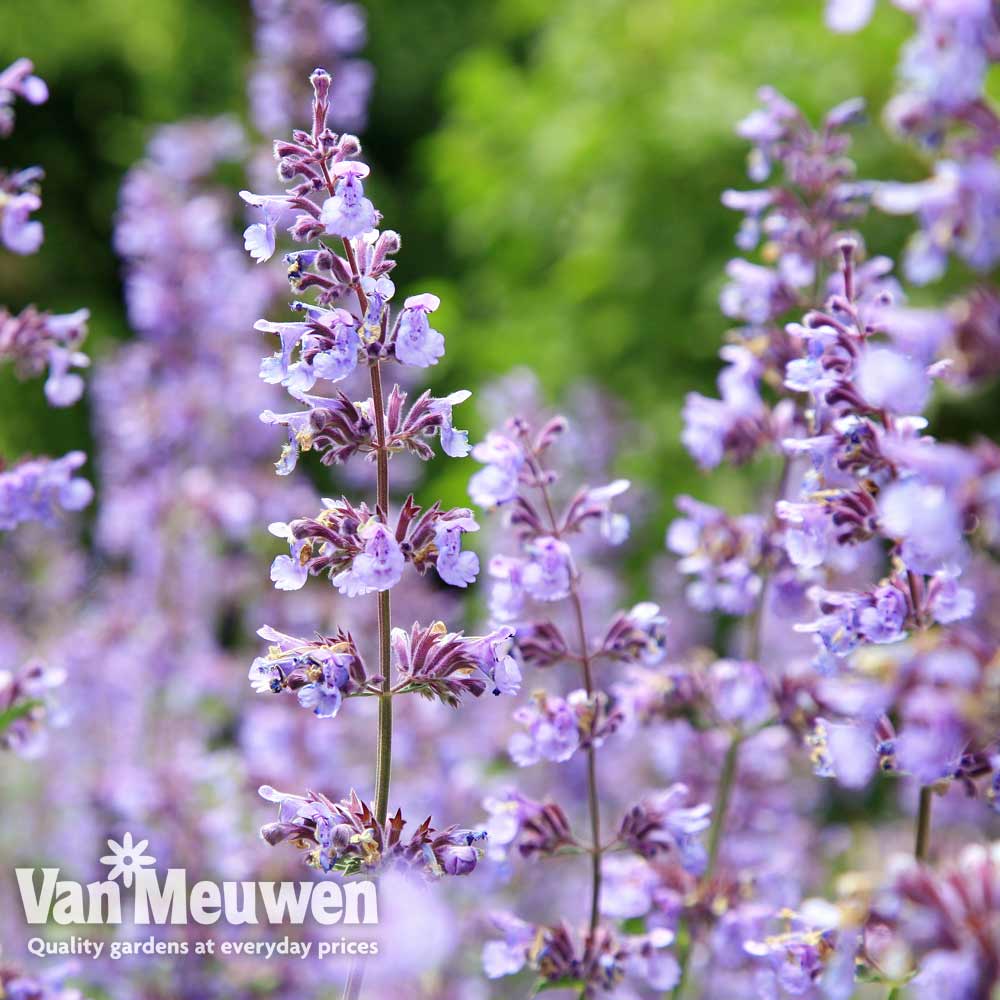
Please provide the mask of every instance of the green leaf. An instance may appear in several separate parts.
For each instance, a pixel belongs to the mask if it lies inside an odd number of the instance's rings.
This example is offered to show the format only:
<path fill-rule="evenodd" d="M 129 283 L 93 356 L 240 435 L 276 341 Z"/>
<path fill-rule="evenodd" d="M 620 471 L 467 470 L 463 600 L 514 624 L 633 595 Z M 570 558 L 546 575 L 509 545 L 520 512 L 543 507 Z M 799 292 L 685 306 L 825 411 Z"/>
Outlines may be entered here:
<path fill-rule="evenodd" d="M 15 704 L 0 714 L 0 736 L 16 721 L 27 716 L 37 707 L 43 706 L 43 702 L 37 699 L 29 699 L 29 700 Z"/>
<path fill-rule="evenodd" d="M 541 993 L 559 989 L 569 989 L 582 990 L 586 985 L 582 980 L 567 978 L 556 980 L 541 980 L 535 987 L 531 996 L 536 996 Z"/>

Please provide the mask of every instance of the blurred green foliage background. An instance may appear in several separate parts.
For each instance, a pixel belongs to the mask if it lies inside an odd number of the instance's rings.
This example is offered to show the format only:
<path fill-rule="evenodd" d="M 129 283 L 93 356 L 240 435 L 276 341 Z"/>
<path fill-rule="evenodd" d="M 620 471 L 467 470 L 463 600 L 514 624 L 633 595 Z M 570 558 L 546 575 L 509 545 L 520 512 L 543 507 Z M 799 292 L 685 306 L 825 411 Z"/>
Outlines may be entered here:
<path fill-rule="evenodd" d="M 368 0 L 369 57 L 378 74 L 365 146 L 376 166 L 372 190 L 390 225 L 405 236 L 398 277 L 404 288 L 431 287 L 444 299 L 438 327 L 447 334 L 449 354 L 433 375 L 443 385 L 476 387 L 517 365 L 533 366 L 554 399 L 579 376 L 591 376 L 621 398 L 641 423 L 621 462 L 624 471 L 650 483 L 663 506 L 649 521 L 660 532 L 673 494 L 683 490 L 750 503 L 755 474 L 725 473 L 703 481 L 679 445 L 680 409 L 686 390 L 713 391 L 717 350 L 727 325 L 715 303 L 738 219 L 718 204 L 722 188 L 745 186 L 744 147 L 732 125 L 754 106 L 756 87 L 773 83 L 814 117 L 847 97 L 863 95 L 875 113 L 855 141 L 862 176 L 918 178 L 924 166 L 883 131 L 877 116 L 892 89 L 893 67 L 911 21 L 887 5 L 859 37 L 834 37 L 823 27 L 821 0 Z M 5 0 L 0 11 L 0 61 L 28 54 L 49 83 L 53 98 L 44 107 L 20 109 L 17 131 L 0 148 L 3 163 L 45 163 L 45 245 L 40 255 L 22 260 L 0 256 L 0 301 L 16 308 L 35 300 L 58 310 L 87 304 L 94 314 L 90 350 L 98 355 L 129 334 L 120 299 L 119 266 L 109 243 L 119 181 L 157 122 L 242 109 L 252 21 L 246 2 L 227 0 Z M 38 385 L 18 386 L 6 375 L 0 385 L 0 451 L 59 451 L 87 439 L 86 407 L 54 412 L 43 405 Z M 907 233 L 906 221 L 875 219 L 865 230 L 871 249 L 895 254 Z M 439 487 L 453 500 L 461 493 L 469 470 L 441 463 Z"/>

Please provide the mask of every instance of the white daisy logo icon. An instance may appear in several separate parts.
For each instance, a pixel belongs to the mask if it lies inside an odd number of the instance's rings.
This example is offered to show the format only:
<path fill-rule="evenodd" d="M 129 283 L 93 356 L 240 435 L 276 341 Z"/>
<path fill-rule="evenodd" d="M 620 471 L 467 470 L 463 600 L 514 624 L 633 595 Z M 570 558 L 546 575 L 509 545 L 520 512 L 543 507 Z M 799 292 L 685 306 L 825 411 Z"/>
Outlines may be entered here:
<path fill-rule="evenodd" d="M 101 863 L 111 868 L 107 878 L 110 882 L 120 878 L 125 888 L 131 888 L 135 874 L 155 864 L 155 857 L 141 853 L 148 847 L 149 840 L 143 840 L 134 844 L 131 832 L 125 832 L 121 845 L 110 838 L 107 842 L 112 853 L 101 858 Z"/>

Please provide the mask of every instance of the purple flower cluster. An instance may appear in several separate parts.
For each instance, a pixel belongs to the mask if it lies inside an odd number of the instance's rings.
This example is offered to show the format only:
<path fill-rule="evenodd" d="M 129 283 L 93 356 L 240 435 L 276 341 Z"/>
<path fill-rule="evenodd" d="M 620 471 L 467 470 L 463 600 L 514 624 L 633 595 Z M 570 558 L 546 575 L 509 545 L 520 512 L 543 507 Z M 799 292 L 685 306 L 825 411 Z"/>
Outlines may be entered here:
<path fill-rule="evenodd" d="M 421 824 L 407 840 L 402 838 L 405 823 L 399 811 L 387 821 L 379 821 L 353 791 L 349 799 L 335 802 L 318 793 L 300 796 L 278 792 L 268 786 L 262 786 L 260 796 L 279 805 L 278 820 L 262 828 L 261 837 L 272 846 L 291 839 L 306 850 L 308 864 L 327 872 L 334 870 L 344 874 L 353 874 L 372 868 L 387 870 L 397 867 L 414 869 L 429 876 L 466 875 L 475 868 L 481 851 L 477 844 L 485 838 L 485 833 L 451 827 L 442 831 L 433 830 L 428 820 Z"/>
<path fill-rule="evenodd" d="M 82 309 L 70 314 L 57 315 L 38 311 L 30 306 L 15 316 L 0 307 L 0 363 L 12 363 L 19 374 L 25 377 L 35 376 L 47 370 L 44 390 L 47 401 L 54 407 L 71 406 L 81 398 L 84 386 L 82 377 L 72 369 L 89 365 L 89 358 L 77 349 L 85 337 L 89 310 Z"/>
<path fill-rule="evenodd" d="M 764 520 L 757 515 L 729 516 L 723 511 L 699 502 L 688 496 L 679 496 L 675 502 L 685 516 L 672 522 L 667 533 L 667 547 L 679 557 L 677 570 L 696 579 L 687 587 L 687 599 L 698 611 L 709 612 L 715 610 L 734 615 L 746 615 L 756 607 L 763 582 L 758 571 L 762 560 L 765 531 Z"/>
<path fill-rule="evenodd" d="M 93 496 L 93 489 L 89 482 L 74 473 L 87 461 L 83 452 L 74 451 L 58 459 L 25 459 L 6 469 L 0 468 L 0 530 L 8 531 L 25 522 L 35 521 L 51 523 L 60 511 L 79 511 L 89 504 Z"/>
<path fill-rule="evenodd" d="M 940 279 L 951 255 L 961 258 L 975 270 L 989 272 L 1000 259 L 1000 225 L 996 222 L 1000 195 L 1000 170 L 995 157 L 1000 145 L 1000 118 L 985 97 L 986 79 L 992 65 L 1000 58 L 1000 17 L 990 0 L 971 0 L 960 4 L 932 0 L 922 4 L 895 3 L 915 17 L 916 34 L 905 46 L 898 69 L 899 91 L 886 108 L 886 120 L 896 132 L 934 152 L 934 170 L 928 179 L 913 183 L 882 182 L 875 191 L 875 205 L 889 214 L 916 215 L 920 228 L 911 240 L 904 262 L 906 276 L 917 285 Z M 835 30 L 854 31 L 864 26 L 874 7 L 874 0 L 863 3 L 829 0 L 828 21 Z"/>

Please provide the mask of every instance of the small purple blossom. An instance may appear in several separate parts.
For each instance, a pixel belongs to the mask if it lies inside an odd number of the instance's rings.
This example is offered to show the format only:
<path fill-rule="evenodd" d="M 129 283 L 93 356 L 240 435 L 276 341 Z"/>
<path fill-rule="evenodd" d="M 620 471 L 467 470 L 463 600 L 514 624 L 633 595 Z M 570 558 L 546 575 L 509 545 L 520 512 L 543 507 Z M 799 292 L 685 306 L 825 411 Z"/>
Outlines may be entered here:
<path fill-rule="evenodd" d="M 434 365 L 444 353 L 444 338 L 440 333 L 429 326 L 428 314 L 437 310 L 441 300 L 434 294 L 425 293 L 408 297 L 400 314 L 393 344 L 395 357 L 400 363 L 421 368 Z"/>
<path fill-rule="evenodd" d="M 517 495 L 522 471 L 526 461 L 522 448 L 509 438 L 497 432 L 490 432 L 484 441 L 474 446 L 471 456 L 486 467 L 474 474 L 469 484 L 469 495 L 476 505 L 490 509 L 510 501 Z"/>
<path fill-rule="evenodd" d="M 334 195 L 323 203 L 320 219 L 327 233 L 347 238 L 358 236 L 375 228 L 378 220 L 377 215 L 371 201 L 365 197 L 362 181 L 370 172 L 366 164 L 353 161 L 342 161 L 334 165 L 330 172 L 336 180 Z"/>
<path fill-rule="evenodd" d="M 37 252 L 43 241 L 43 229 L 41 223 L 29 217 L 41 207 L 41 199 L 34 192 L 26 191 L 4 199 L 0 191 L 0 241 L 11 252 L 21 255 L 29 255 Z"/>
<path fill-rule="evenodd" d="M 574 571 L 571 551 L 568 545 L 559 539 L 547 535 L 536 539 L 525 548 L 530 558 L 521 573 L 522 585 L 527 593 L 536 600 L 547 602 L 562 600 L 569 594 Z"/>
<path fill-rule="evenodd" d="M 435 544 L 439 552 L 435 565 L 438 573 L 445 582 L 457 587 L 464 588 L 475 581 L 479 571 L 479 559 L 475 552 L 461 551 L 461 540 L 465 529 L 455 525 L 447 526 L 441 525 L 435 536 Z"/>
<path fill-rule="evenodd" d="M 405 561 L 402 551 L 397 541 L 386 525 L 372 518 L 358 532 L 359 539 L 363 541 L 363 549 L 355 556 L 351 567 L 332 578 L 333 585 L 348 596 L 356 596 L 374 591 L 384 591 L 395 585 L 401 577 Z"/>
<path fill-rule="evenodd" d="M 34 73 L 34 66 L 30 59 L 20 58 L 0 72 L 0 137 L 5 137 L 11 134 L 14 124 L 13 106 L 15 99 L 19 97 L 33 105 L 41 105 L 48 100 L 49 93 L 45 82 Z"/>

